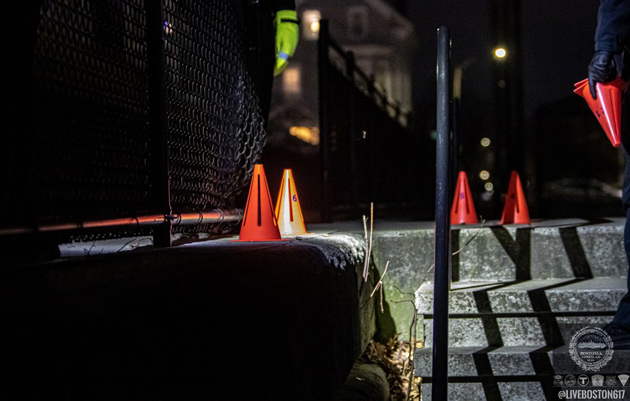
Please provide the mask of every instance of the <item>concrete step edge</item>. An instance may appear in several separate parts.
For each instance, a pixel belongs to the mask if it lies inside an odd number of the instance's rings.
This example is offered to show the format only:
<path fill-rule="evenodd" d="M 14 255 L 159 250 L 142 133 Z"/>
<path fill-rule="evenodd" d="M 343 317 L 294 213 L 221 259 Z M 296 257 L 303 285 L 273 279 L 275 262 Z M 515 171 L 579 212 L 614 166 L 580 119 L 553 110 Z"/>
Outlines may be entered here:
<path fill-rule="evenodd" d="M 449 306 L 452 314 L 512 313 L 560 313 L 589 312 L 597 313 L 616 310 L 619 302 L 627 291 L 625 279 L 615 278 L 600 278 L 578 279 L 531 280 L 516 282 L 501 282 L 493 283 L 465 282 L 453 283 L 453 289 L 449 295 Z M 429 316 L 433 310 L 433 283 L 424 283 L 416 293 L 416 306 L 419 312 Z"/>

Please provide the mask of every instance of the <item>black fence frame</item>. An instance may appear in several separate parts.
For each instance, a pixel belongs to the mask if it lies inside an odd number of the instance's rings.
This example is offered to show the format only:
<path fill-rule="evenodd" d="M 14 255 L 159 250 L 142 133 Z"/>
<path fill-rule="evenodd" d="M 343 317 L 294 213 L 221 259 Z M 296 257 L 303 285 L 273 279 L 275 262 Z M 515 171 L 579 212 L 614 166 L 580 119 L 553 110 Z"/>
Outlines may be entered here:
<path fill-rule="evenodd" d="M 345 50 L 330 36 L 328 20 L 321 20 L 318 42 L 318 72 L 321 185 L 322 190 L 320 214 L 322 222 L 330 222 L 338 218 L 358 217 L 370 202 L 398 216 L 430 219 L 433 213 L 432 200 L 433 195 L 432 176 L 434 158 L 433 147 L 429 137 L 412 128 L 412 111 L 402 110 L 399 103 L 391 100 L 385 91 L 380 88 L 374 77 L 367 74 L 356 65 L 353 52 Z M 341 106 L 338 99 L 345 101 Z M 334 60 L 341 61 L 338 66 Z"/>
<path fill-rule="evenodd" d="M 12 243 L 26 238 L 45 239 L 47 243 L 60 243 L 72 238 L 106 238 L 108 233 L 140 233 L 152 236 L 154 247 L 171 247 L 172 235 L 174 227 L 183 226 L 226 225 L 231 227 L 242 220 L 242 210 L 231 207 L 196 210 L 173 210 L 171 188 L 171 166 L 169 162 L 169 130 L 167 118 L 168 103 L 165 40 L 165 0 L 143 2 L 146 27 L 147 87 L 148 106 L 147 111 L 147 124 L 149 155 L 147 162 L 150 167 L 148 201 L 142 210 L 131 210 L 101 215 L 84 216 L 79 214 L 68 217 L 40 216 L 36 211 L 20 220 L 0 223 L 0 238 Z M 14 23 L 10 20 L 25 13 L 27 8 L 16 5 L 9 8 L 7 21 Z M 16 22 L 13 31 L 21 32 L 33 28 L 26 24 Z M 31 18 L 39 13 L 38 4 L 27 7 Z M 24 42 L 16 40 L 14 46 L 25 46 Z"/>

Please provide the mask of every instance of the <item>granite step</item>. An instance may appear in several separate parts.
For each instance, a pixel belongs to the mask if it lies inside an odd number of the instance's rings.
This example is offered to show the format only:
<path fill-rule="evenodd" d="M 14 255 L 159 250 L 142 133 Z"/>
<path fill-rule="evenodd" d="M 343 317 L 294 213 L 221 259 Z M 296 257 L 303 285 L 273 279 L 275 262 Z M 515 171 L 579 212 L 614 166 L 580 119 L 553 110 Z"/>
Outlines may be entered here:
<path fill-rule="evenodd" d="M 546 399 L 544 391 L 542 385 L 537 381 L 502 381 L 495 382 L 477 377 L 478 381 L 456 382 L 449 382 L 448 389 L 448 400 L 455 401 L 495 401 L 499 400 L 512 401 L 521 401 L 544 400 Z M 432 399 L 432 383 L 422 383 L 422 389 L 423 399 L 429 400 Z M 554 399 L 549 396 L 547 399 Z"/>
<path fill-rule="evenodd" d="M 519 282 L 479 282 L 475 281 L 467 282 L 463 281 L 452 283 L 449 295 L 449 310 L 451 314 L 472 314 L 487 313 L 506 314 L 529 313 L 547 311 L 559 313 L 584 311 L 595 312 L 606 310 L 615 310 L 620 300 L 626 292 L 626 276 L 614 278 L 608 277 L 585 279 L 564 279 L 530 280 Z M 427 315 L 433 313 L 433 282 L 425 282 L 416 293 L 416 306 L 419 313 Z"/>
<path fill-rule="evenodd" d="M 597 371 L 588 371 L 577 365 L 571 358 L 568 346 L 555 347 L 468 347 L 450 348 L 448 361 L 449 375 L 449 400 L 558 400 L 558 391 L 584 388 L 575 382 L 576 378 L 585 375 L 589 378 L 588 389 L 623 390 L 630 386 L 630 382 L 622 382 L 619 377 L 630 374 L 630 350 L 615 350 L 610 361 Z M 432 377 L 431 348 L 417 349 L 414 357 L 415 375 L 422 378 L 422 392 L 424 399 L 430 399 Z"/>
<path fill-rule="evenodd" d="M 533 361 L 546 357 L 545 347 L 535 346 L 506 346 L 502 347 L 459 347 L 449 348 L 448 365 L 448 377 L 487 376 L 520 376 L 535 375 L 542 372 L 536 372 Z M 432 348 L 425 347 L 416 350 L 414 357 L 415 376 L 426 378 L 432 376 Z"/>
<path fill-rule="evenodd" d="M 457 253 L 453 256 L 452 272 L 455 287 L 457 282 L 500 285 L 530 280 L 553 280 L 568 281 L 578 278 L 619 278 L 627 274 L 627 262 L 623 247 L 623 228 L 625 219 L 614 217 L 591 221 L 577 218 L 539 221 L 534 220 L 530 225 L 500 225 L 495 221 L 486 222 L 482 225 L 453 226 L 452 251 Z M 377 273 L 383 275 L 386 264 L 389 268 L 383 279 L 383 292 L 391 314 L 392 331 L 399 334 L 399 339 L 408 340 L 415 312 L 414 305 L 408 302 L 425 282 L 433 279 L 434 237 L 434 222 L 406 222 L 380 221 L 377 216 L 374 223 L 372 257 Z M 338 225 L 323 225 L 308 228 L 327 232 L 336 231 L 353 232 L 364 236 L 364 227 L 359 220 Z M 514 307 L 530 304 L 526 290 L 513 300 Z M 493 308 L 502 303 L 500 291 L 492 295 Z M 467 294 L 462 302 L 474 305 L 472 294 Z M 431 314 L 432 306 L 424 308 L 419 304 L 422 313 Z M 423 326 L 419 325 L 417 332 L 421 339 Z"/>
<path fill-rule="evenodd" d="M 518 347 L 462 347 L 449 349 L 448 367 L 449 371 L 449 400 L 544 400 L 545 396 L 542 380 L 552 381 L 553 372 L 549 363 L 546 348 L 535 346 L 522 346 Z M 415 375 L 422 378 L 422 394 L 425 399 L 431 399 L 431 385 L 432 377 L 431 348 L 424 348 L 416 351 L 414 357 Z"/>
<path fill-rule="evenodd" d="M 450 310 L 449 331 L 449 344 L 454 347 L 462 347 L 498 345 L 513 346 L 525 345 L 532 346 L 567 343 L 577 330 L 589 325 L 602 326 L 609 322 L 626 290 L 626 280 L 605 277 L 584 280 L 566 279 L 531 280 L 520 282 L 454 282 L 449 297 Z M 426 283 L 416 292 L 416 306 L 424 318 L 425 345 L 429 347 L 432 343 L 432 332 L 433 288 L 432 283 Z"/>
<path fill-rule="evenodd" d="M 598 222 L 576 219 L 543 221 L 525 225 L 454 226 L 452 233 L 452 248 L 454 252 L 460 250 L 453 258 L 453 281 L 512 281 L 526 279 L 542 279 L 588 277 L 618 277 L 627 273 L 627 262 L 623 247 L 623 230 L 624 220 L 620 218 L 608 218 Z M 401 273 L 391 273 L 403 275 L 419 287 L 423 279 L 430 278 L 433 274 L 425 274 L 433 264 L 433 246 L 434 236 L 433 227 L 422 227 L 412 224 L 401 224 L 394 229 L 386 228 L 375 231 L 373 253 L 378 266 L 384 266 L 387 261 Z"/>

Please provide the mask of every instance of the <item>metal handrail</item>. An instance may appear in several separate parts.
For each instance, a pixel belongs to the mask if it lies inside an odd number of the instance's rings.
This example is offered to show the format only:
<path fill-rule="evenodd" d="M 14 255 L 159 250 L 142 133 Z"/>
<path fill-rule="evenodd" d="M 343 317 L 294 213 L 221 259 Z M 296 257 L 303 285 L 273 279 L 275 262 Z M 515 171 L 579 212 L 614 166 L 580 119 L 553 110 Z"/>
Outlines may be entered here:
<path fill-rule="evenodd" d="M 439 27 L 438 32 L 437 65 L 437 107 L 436 186 L 435 210 L 434 293 L 433 346 L 432 354 L 433 358 L 432 367 L 432 400 L 448 400 L 448 344 L 449 304 L 451 247 L 449 179 L 450 175 L 450 131 L 451 127 L 450 104 L 451 93 L 450 72 L 450 37 L 449 30 L 445 27 Z"/>
<path fill-rule="evenodd" d="M 212 209 L 205 211 L 165 214 L 151 214 L 108 219 L 46 223 L 31 225 L 0 227 L 0 236 L 7 235 L 14 235 L 57 232 L 99 228 L 128 227 L 141 227 L 167 225 L 177 226 L 182 225 L 193 225 L 227 223 L 233 223 L 241 221 L 243 213 L 241 209 L 229 209 L 225 210 L 217 209 Z"/>
<path fill-rule="evenodd" d="M 390 107 L 396 114 L 396 116 L 403 116 L 407 118 L 411 112 L 402 110 L 400 108 L 400 104 L 394 100 L 390 100 L 386 92 L 378 88 L 374 76 L 369 76 L 353 62 L 354 58 L 351 52 L 346 50 L 329 35 L 327 30 L 323 32 L 320 29 L 320 35 L 324 34 L 328 35 L 326 39 L 326 43 L 329 48 L 332 49 L 342 58 L 346 65 L 346 70 L 350 67 L 353 72 L 353 77 L 355 73 L 363 79 L 368 89 L 368 92 L 373 96 L 380 98 L 383 108 Z"/>

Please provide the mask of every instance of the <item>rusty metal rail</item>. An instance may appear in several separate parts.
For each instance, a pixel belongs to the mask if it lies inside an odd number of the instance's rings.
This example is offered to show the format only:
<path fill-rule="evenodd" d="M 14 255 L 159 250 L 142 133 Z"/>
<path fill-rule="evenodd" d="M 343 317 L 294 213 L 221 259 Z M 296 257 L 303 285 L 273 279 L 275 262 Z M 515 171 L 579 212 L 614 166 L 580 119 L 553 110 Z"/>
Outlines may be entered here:
<path fill-rule="evenodd" d="M 242 218 L 242 209 L 229 209 L 225 210 L 217 209 L 212 209 L 207 211 L 199 212 L 174 213 L 169 215 L 155 214 L 132 216 L 121 218 L 94 220 L 45 223 L 31 225 L 0 227 L 0 236 L 7 235 L 13 235 L 56 232 L 101 228 L 130 227 L 158 226 L 163 224 L 175 226 L 182 225 L 188 225 L 228 223 L 238 223 Z"/>

